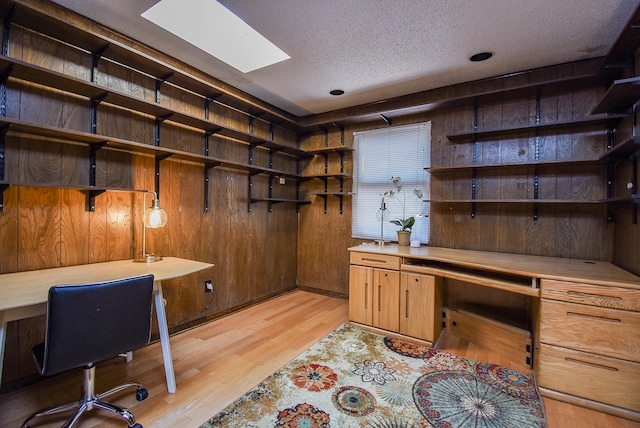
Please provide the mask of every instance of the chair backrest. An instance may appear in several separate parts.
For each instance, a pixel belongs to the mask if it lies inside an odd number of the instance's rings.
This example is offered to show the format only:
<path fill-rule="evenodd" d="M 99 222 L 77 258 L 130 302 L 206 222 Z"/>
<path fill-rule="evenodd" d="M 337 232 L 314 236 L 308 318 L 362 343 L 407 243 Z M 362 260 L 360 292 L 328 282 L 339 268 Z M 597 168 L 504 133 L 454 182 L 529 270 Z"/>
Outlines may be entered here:
<path fill-rule="evenodd" d="M 148 344 L 150 338 L 153 284 L 153 275 L 141 276 L 99 283 L 71 285 L 60 285 L 51 287 L 49 291 L 46 333 L 41 367 L 39 367 L 41 374 L 48 375 L 83 366 L 116 356 L 120 354 L 140 348 Z"/>

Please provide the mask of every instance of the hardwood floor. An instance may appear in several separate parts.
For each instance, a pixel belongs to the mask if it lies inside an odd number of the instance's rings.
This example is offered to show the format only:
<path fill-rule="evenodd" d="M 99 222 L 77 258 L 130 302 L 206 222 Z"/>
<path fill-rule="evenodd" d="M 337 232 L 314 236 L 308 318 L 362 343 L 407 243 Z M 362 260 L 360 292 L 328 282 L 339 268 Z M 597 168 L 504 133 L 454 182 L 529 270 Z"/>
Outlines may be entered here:
<path fill-rule="evenodd" d="M 136 402 L 132 389 L 110 396 L 107 400 L 128 408 L 134 413 L 137 421 L 147 428 L 178 427 L 197 427 L 256 384 L 344 322 L 348 320 L 348 301 L 300 291 L 296 291 L 171 337 L 172 350 L 177 380 L 177 393 L 167 394 L 160 344 L 154 343 L 134 353 L 134 360 L 127 364 L 121 357 L 99 364 L 96 371 L 96 391 L 103 391 L 132 379 L 142 383 L 149 391 L 149 398 L 141 402 Z M 80 371 L 73 371 L 46 380 L 40 383 L 0 397 L 0 427 L 18 427 L 28 415 L 42 408 L 78 399 L 81 376 Z M 544 399 L 550 428 L 620 427 L 640 427 L 637 423 L 552 400 Z M 509 366 L 520 371 L 525 369 L 486 350 L 449 335 L 439 341 L 438 348 L 471 358 Z M 95 410 L 83 415 L 79 427 L 126 427 L 123 419 Z M 33 424 L 34 428 L 60 426 L 66 418 L 47 417 Z"/>

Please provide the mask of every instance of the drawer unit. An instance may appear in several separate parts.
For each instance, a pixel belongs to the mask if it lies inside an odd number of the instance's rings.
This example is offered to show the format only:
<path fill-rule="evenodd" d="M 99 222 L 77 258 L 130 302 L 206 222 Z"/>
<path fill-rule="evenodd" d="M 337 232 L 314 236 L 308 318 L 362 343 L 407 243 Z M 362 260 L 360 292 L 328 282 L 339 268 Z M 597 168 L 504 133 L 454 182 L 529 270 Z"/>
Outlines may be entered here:
<path fill-rule="evenodd" d="M 589 284 L 552 280 L 541 280 L 541 297 L 545 299 L 551 299 L 588 305 L 633 311 L 640 311 L 640 294 L 638 290 L 626 288 Z"/>
<path fill-rule="evenodd" d="M 364 266 L 394 270 L 400 270 L 401 258 L 397 256 L 370 253 L 356 252 L 350 252 L 350 264 Z"/>
<path fill-rule="evenodd" d="M 548 344 L 561 346 L 627 360 L 640 362 L 640 313 L 550 300 L 542 299 L 540 310 L 540 333 L 541 341 Z"/>
<path fill-rule="evenodd" d="M 581 397 L 599 402 L 640 412 L 640 363 L 627 361 L 549 345 L 542 344 L 538 355 L 540 366 L 538 377 L 538 382 L 541 387 Z"/>

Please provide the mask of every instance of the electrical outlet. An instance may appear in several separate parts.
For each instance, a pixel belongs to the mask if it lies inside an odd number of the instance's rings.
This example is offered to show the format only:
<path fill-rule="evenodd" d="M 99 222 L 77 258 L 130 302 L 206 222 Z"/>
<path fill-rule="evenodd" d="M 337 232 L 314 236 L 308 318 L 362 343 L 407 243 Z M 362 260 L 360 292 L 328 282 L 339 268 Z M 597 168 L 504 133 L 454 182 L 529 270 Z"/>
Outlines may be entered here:
<path fill-rule="evenodd" d="M 279 184 L 282 185 L 286 184 L 286 179 L 284 177 L 280 177 L 279 180 Z"/>
<path fill-rule="evenodd" d="M 205 280 L 205 293 L 208 293 L 213 291 L 213 289 L 212 280 Z"/>

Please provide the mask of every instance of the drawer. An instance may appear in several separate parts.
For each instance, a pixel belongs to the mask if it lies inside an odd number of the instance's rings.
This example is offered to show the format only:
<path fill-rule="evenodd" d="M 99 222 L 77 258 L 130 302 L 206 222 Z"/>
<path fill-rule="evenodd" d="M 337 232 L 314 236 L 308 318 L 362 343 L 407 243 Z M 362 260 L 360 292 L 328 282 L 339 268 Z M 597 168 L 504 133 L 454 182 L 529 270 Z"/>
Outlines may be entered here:
<path fill-rule="evenodd" d="M 377 267 L 386 269 L 399 270 L 400 266 L 400 257 L 388 255 L 371 253 L 351 252 L 350 255 L 350 263 L 352 264 L 373 267 Z"/>
<path fill-rule="evenodd" d="M 539 364 L 538 381 L 539 386 L 545 388 L 635 411 L 640 411 L 640 364 L 591 354 L 543 344 L 540 348 L 538 359 Z"/>
<path fill-rule="evenodd" d="M 542 299 L 540 310 L 540 342 L 628 360 L 640 362 L 640 334 L 638 330 L 640 323 L 640 313 L 568 303 Z"/>
<path fill-rule="evenodd" d="M 588 305 L 635 311 L 640 311 L 640 290 L 626 288 L 579 283 L 551 280 L 541 280 L 541 297 L 544 298 L 584 304 Z"/>

